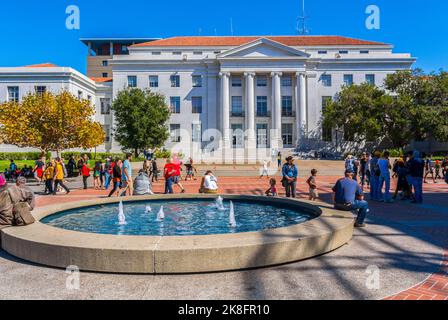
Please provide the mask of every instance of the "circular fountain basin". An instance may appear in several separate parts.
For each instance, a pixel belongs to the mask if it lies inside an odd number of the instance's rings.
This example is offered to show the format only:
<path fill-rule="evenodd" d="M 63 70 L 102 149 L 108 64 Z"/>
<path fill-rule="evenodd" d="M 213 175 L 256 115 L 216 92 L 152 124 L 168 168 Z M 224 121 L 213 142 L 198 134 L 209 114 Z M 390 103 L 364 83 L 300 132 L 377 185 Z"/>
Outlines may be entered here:
<path fill-rule="evenodd" d="M 65 268 L 69 266 L 77 266 L 80 270 L 123 273 L 186 273 L 236 270 L 281 264 L 301 260 L 328 252 L 341 246 L 351 239 L 353 232 L 353 218 L 351 213 L 336 211 L 322 203 L 318 206 L 306 202 L 289 199 L 254 196 L 224 195 L 224 207 L 220 211 L 216 205 L 216 195 L 155 195 L 157 196 L 98 199 L 66 204 L 58 204 L 38 209 L 34 214 L 38 222 L 25 227 L 12 227 L 1 230 L 1 244 L 3 249 L 13 255 L 26 260 L 50 266 Z M 126 224 L 118 224 L 118 203 L 123 199 Z M 229 226 L 230 199 L 233 203 L 237 226 Z M 163 205 L 164 220 L 157 219 L 157 213 Z M 149 213 L 148 206 L 152 209 Z"/>

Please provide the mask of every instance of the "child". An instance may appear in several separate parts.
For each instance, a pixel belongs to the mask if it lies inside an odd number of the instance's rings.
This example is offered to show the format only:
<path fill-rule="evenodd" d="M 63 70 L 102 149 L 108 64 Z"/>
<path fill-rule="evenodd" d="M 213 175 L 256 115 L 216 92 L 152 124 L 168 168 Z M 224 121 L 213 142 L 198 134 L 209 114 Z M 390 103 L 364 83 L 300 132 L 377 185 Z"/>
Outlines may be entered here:
<path fill-rule="evenodd" d="M 266 196 L 278 196 L 276 185 L 276 180 L 275 178 L 271 178 L 269 182 L 270 186 L 270 188 L 265 192 Z"/>
<path fill-rule="evenodd" d="M 405 200 L 410 199 L 410 189 L 408 184 L 407 177 L 409 175 L 409 171 L 405 164 L 404 160 L 402 159 L 398 159 L 397 162 L 397 176 L 398 178 L 395 192 L 393 198 L 395 200 L 399 191 L 402 191 L 402 195 L 401 200 Z"/>
<path fill-rule="evenodd" d="M 311 176 L 308 178 L 307 183 L 309 186 L 309 200 L 316 201 L 314 200 L 318 199 L 319 195 L 317 190 L 316 177 L 318 171 L 316 169 L 312 169 L 311 172 Z"/>
<path fill-rule="evenodd" d="M 50 161 L 45 169 L 43 176 L 45 181 L 45 189 L 44 193 L 47 194 L 52 194 L 53 192 L 53 180 L 54 166 L 53 162 Z"/>

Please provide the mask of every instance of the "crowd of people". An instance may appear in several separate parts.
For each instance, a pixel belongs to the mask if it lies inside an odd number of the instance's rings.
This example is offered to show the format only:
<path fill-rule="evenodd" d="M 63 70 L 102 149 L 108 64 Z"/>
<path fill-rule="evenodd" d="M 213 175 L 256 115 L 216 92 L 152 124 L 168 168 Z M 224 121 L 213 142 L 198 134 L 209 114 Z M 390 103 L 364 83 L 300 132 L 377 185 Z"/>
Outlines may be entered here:
<path fill-rule="evenodd" d="M 149 195 L 154 194 L 151 186 L 163 176 L 165 194 L 174 194 L 176 185 L 180 193 L 186 193 L 182 181 L 197 180 L 198 172 L 191 156 L 185 164 L 175 156 L 166 160 L 163 170 L 159 170 L 155 152 L 145 150 L 145 159 L 142 167 L 134 178 L 132 174 L 132 154 L 128 153 L 123 159 L 106 158 L 105 161 L 97 160 L 91 168 L 87 155 L 76 157 L 71 156 L 66 164 L 63 158 L 58 157 L 47 162 L 42 158 L 35 161 L 34 167 L 28 166 L 19 169 L 12 159 L 1 177 L 0 182 L 12 181 L 23 188 L 27 178 L 34 178 L 39 184 L 44 183 L 44 193 L 54 195 L 65 190 L 67 194 L 70 190 L 65 183 L 67 178 L 81 176 L 84 189 L 88 189 L 90 184 L 96 190 L 108 190 L 108 197 L 116 196 Z M 392 202 L 398 198 L 402 200 L 409 200 L 413 203 L 423 203 L 423 184 L 427 182 L 428 176 L 434 184 L 443 179 L 448 184 L 448 155 L 442 160 L 433 158 L 417 151 L 408 152 L 391 163 L 389 151 L 376 151 L 371 154 L 364 152 L 358 157 L 348 155 L 344 163 L 345 169 L 343 178 L 337 180 L 333 188 L 333 199 L 335 208 L 339 210 L 354 211 L 358 212 L 355 226 L 362 227 L 369 208 L 364 198 L 365 193 L 370 195 L 370 201 Z M 283 164 L 280 151 L 276 156 L 281 170 L 281 183 L 287 197 L 295 198 L 297 194 L 298 168 L 294 163 L 294 157 L 288 156 Z M 201 180 L 198 193 L 219 194 L 218 179 L 211 170 L 207 170 Z M 266 175 L 269 180 L 269 186 L 265 192 L 265 196 L 279 196 L 276 176 L 269 177 L 269 169 L 272 163 L 264 160 L 260 178 Z M 317 169 L 312 169 L 306 183 L 309 188 L 308 199 L 314 201 L 319 199 Z M 395 190 L 390 189 L 392 179 L 396 179 Z M 30 200 L 24 196 L 25 202 Z M 30 209 L 35 205 L 30 203 Z"/>

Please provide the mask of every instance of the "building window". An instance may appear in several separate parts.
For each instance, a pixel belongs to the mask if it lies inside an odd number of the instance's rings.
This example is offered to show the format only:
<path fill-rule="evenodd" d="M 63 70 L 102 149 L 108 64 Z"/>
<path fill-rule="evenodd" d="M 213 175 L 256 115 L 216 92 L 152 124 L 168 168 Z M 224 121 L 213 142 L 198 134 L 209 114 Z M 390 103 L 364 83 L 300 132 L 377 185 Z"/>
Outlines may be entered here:
<path fill-rule="evenodd" d="M 288 117 L 292 117 L 293 116 L 292 101 L 292 96 L 282 96 L 282 116 Z"/>
<path fill-rule="evenodd" d="M 267 108 L 267 96 L 257 96 L 256 103 L 256 113 L 258 117 L 265 117 L 268 115 Z"/>
<path fill-rule="evenodd" d="M 243 148 L 244 146 L 244 136 L 243 125 L 241 124 L 232 124 L 231 126 L 232 138 L 232 142 L 233 148 Z"/>
<path fill-rule="evenodd" d="M 43 95 L 46 91 L 46 86 L 35 86 L 35 90 L 36 94 L 41 95 Z"/>
<path fill-rule="evenodd" d="M 339 54 L 348 54 L 348 50 L 339 50 Z"/>
<path fill-rule="evenodd" d="M 105 78 L 109 77 L 108 76 L 108 73 L 102 73 L 102 77 Z"/>
<path fill-rule="evenodd" d="M 360 54 L 369 54 L 369 50 L 360 50 Z"/>
<path fill-rule="evenodd" d="M 320 50 L 319 49 L 318 54 L 327 54 L 327 51 L 325 50 Z"/>
<path fill-rule="evenodd" d="M 234 116 L 238 117 L 243 116 L 243 109 L 242 100 L 242 96 L 232 96 L 231 99 L 231 115 Z"/>
<path fill-rule="evenodd" d="M 170 97 L 170 104 L 171 112 L 174 113 L 179 114 L 180 112 L 180 97 Z"/>
<path fill-rule="evenodd" d="M 121 48 L 121 54 L 128 54 L 128 49 L 126 45 L 122 45 Z"/>
<path fill-rule="evenodd" d="M 88 95 L 87 97 L 87 101 L 88 99 L 90 106 L 92 103 L 92 96 Z"/>
<path fill-rule="evenodd" d="M 137 87 L 137 77 L 135 76 L 128 76 L 128 87 L 133 88 Z"/>
<path fill-rule="evenodd" d="M 203 54 L 202 51 L 195 51 L 194 50 L 193 55 L 202 55 Z"/>
<path fill-rule="evenodd" d="M 241 87 L 242 85 L 242 81 L 241 76 L 232 76 L 231 79 L 232 87 Z"/>
<path fill-rule="evenodd" d="M 175 51 L 171 53 L 174 55 L 180 55 L 183 53 L 180 51 Z"/>
<path fill-rule="evenodd" d="M 257 143 L 257 147 L 261 148 L 265 148 L 267 147 L 268 137 L 268 129 L 267 124 L 263 123 L 257 123 L 256 125 Z"/>
<path fill-rule="evenodd" d="M 332 140 L 332 127 L 330 126 L 324 126 L 322 123 L 322 140 L 327 142 L 331 142 Z M 330 96 L 323 96 L 322 99 L 322 114 L 323 114 L 327 106 L 331 101 L 332 103 L 332 97 Z"/>
<path fill-rule="evenodd" d="M 83 99 L 83 92 L 82 91 L 78 91 L 78 98 L 79 100 Z"/>
<path fill-rule="evenodd" d="M 159 85 L 159 81 L 158 76 L 149 76 L 149 87 L 152 88 L 157 88 Z"/>
<path fill-rule="evenodd" d="M 18 86 L 14 86 L 12 87 L 8 87 L 8 101 L 10 102 L 14 102 L 18 103 L 19 101 L 19 88 Z"/>
<path fill-rule="evenodd" d="M 180 124 L 170 124 L 170 141 L 173 142 L 181 142 L 180 129 Z"/>
<path fill-rule="evenodd" d="M 323 74 L 322 76 L 321 74 L 321 81 L 323 85 L 323 86 L 327 87 L 331 87 L 332 85 L 332 80 L 331 75 L 327 74 Z"/>
<path fill-rule="evenodd" d="M 100 100 L 101 114 L 106 115 L 110 114 L 110 110 L 111 106 L 110 103 L 110 99 L 108 98 L 100 98 Z"/>
<path fill-rule="evenodd" d="M 202 112 L 202 96 L 197 96 L 199 97 L 192 97 L 192 113 L 201 114 Z"/>
<path fill-rule="evenodd" d="M 289 123 L 287 124 L 282 124 L 282 135 L 283 145 L 286 146 L 292 146 L 293 142 L 293 124 L 289 124 Z"/>
<path fill-rule="evenodd" d="M 170 77 L 171 87 L 180 87 L 180 76 L 178 75 L 171 75 Z"/>
<path fill-rule="evenodd" d="M 281 86 L 286 87 L 291 87 L 292 85 L 292 77 L 288 75 L 286 76 L 282 76 L 281 79 Z"/>
<path fill-rule="evenodd" d="M 193 87 L 202 87 L 202 76 L 200 75 L 193 75 L 192 77 Z"/>
<path fill-rule="evenodd" d="M 214 51 L 214 55 L 215 53 L 216 55 L 221 53 L 221 51 Z"/>
<path fill-rule="evenodd" d="M 110 142 L 111 139 L 110 138 L 111 134 L 110 129 L 110 125 L 103 125 L 103 129 L 105 133 L 105 143 Z"/>
<path fill-rule="evenodd" d="M 108 65 L 108 61 L 107 60 L 103 60 L 102 62 L 102 66 L 105 67 L 109 66 Z"/>
<path fill-rule="evenodd" d="M 161 55 L 161 52 L 159 51 L 154 51 L 153 50 L 152 55 Z"/>
<path fill-rule="evenodd" d="M 195 142 L 201 142 L 202 140 L 202 128 L 201 123 L 193 123 L 192 126 L 192 141 Z"/>
<path fill-rule="evenodd" d="M 373 74 L 366 74 L 365 78 L 367 83 L 371 85 L 375 85 L 375 75 Z"/>
<path fill-rule="evenodd" d="M 349 86 L 353 85 L 353 75 L 351 74 L 345 74 L 343 77 L 344 84 L 347 86 Z"/>
<path fill-rule="evenodd" d="M 266 87 L 267 85 L 267 76 L 261 75 L 256 77 L 256 81 L 257 87 Z"/>

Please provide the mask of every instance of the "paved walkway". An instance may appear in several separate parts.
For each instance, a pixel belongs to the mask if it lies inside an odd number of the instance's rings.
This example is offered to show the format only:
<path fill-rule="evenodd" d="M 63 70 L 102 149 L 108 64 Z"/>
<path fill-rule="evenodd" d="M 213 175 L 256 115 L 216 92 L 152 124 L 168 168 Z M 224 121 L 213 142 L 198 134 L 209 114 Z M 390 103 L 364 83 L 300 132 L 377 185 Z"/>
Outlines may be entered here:
<path fill-rule="evenodd" d="M 443 183 L 425 185 L 425 204 L 415 205 L 401 201 L 390 204 L 372 202 L 367 228 L 356 230 L 353 239 L 346 245 L 326 255 L 291 264 L 261 269 L 211 274 L 181 275 L 118 275 L 81 272 L 81 289 L 73 292 L 64 288 L 67 276 L 64 270 L 37 266 L 15 258 L 0 250 L 0 299 L 14 298 L 61 299 L 71 298 L 84 299 L 186 299 L 397 299 L 448 299 L 448 185 Z M 255 177 L 253 173 L 248 177 L 220 177 L 219 182 L 222 193 L 262 194 L 268 186 L 267 179 Z M 38 196 L 37 206 L 105 196 L 106 191 L 74 190 L 70 195 Z M 330 188 L 338 177 L 330 174 L 319 177 L 318 181 L 323 205 L 330 203 Z M 197 193 L 199 181 L 187 181 L 184 185 L 188 193 Z M 299 197 L 307 197 L 307 188 L 303 178 L 298 185 Z M 377 269 L 379 273 L 379 287 L 372 285 L 368 278 Z M 163 189 L 163 182 L 154 184 L 154 190 L 160 193 Z M 79 187 L 79 181 L 70 184 Z M 336 163 L 332 171 L 342 164 Z M 325 167 L 321 171 L 325 174 Z"/>

